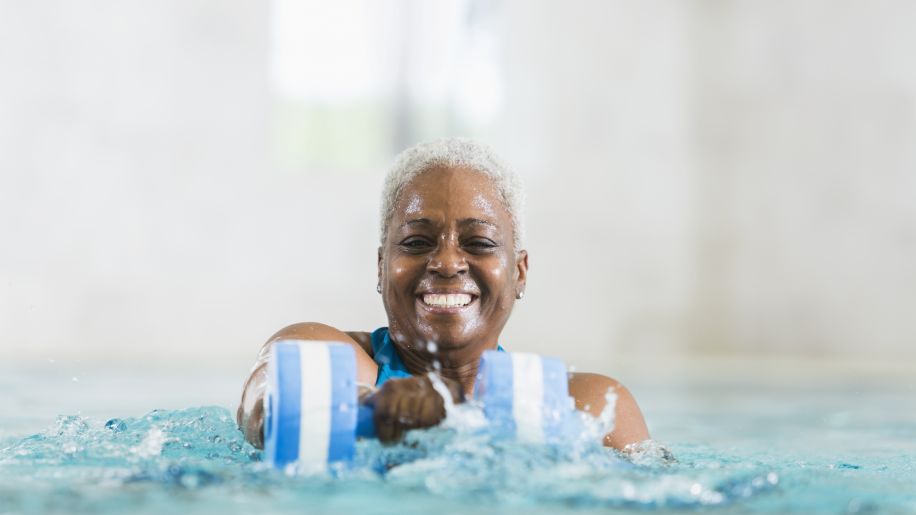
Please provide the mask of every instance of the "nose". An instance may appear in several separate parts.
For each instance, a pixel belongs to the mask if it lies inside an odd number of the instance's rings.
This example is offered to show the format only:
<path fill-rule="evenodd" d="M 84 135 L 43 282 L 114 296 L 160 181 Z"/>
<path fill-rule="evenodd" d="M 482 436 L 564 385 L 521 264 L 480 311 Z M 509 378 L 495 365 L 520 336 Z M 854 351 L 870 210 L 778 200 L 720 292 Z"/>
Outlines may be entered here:
<path fill-rule="evenodd" d="M 443 277 L 453 277 L 457 275 L 468 271 L 468 264 L 457 242 L 451 238 L 442 238 L 435 252 L 431 254 L 427 264 L 427 271 Z"/>

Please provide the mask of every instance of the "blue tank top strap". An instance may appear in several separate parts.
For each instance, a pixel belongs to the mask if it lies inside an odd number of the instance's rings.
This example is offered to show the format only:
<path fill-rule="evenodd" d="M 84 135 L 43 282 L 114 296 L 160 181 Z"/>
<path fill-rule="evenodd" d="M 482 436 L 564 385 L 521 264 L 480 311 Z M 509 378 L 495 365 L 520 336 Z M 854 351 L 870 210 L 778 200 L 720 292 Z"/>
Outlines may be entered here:
<path fill-rule="evenodd" d="M 389 336 L 388 327 L 382 327 L 371 333 L 371 342 L 373 353 L 373 358 L 378 366 L 378 374 L 376 384 L 377 387 L 392 378 L 402 378 L 411 377 L 410 373 L 407 369 L 400 357 L 395 346 Z M 501 352 L 506 352 L 499 344 L 496 349 Z"/>
<path fill-rule="evenodd" d="M 399 378 L 410 377 L 411 375 L 406 368 L 389 336 L 387 327 L 382 327 L 373 332 L 371 336 L 371 340 L 373 351 L 373 359 L 378 365 L 378 374 L 376 384 L 377 387 L 392 378 Z"/>

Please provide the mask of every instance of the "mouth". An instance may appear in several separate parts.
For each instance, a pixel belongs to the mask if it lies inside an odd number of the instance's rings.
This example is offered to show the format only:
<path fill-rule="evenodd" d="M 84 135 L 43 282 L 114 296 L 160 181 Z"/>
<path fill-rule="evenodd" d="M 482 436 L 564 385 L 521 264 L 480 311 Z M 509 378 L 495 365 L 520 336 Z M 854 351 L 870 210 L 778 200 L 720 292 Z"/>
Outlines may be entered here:
<path fill-rule="evenodd" d="M 427 292 L 417 295 L 418 302 L 428 311 L 447 313 L 456 313 L 466 309 L 474 303 L 478 298 L 476 295 L 464 292 Z"/>

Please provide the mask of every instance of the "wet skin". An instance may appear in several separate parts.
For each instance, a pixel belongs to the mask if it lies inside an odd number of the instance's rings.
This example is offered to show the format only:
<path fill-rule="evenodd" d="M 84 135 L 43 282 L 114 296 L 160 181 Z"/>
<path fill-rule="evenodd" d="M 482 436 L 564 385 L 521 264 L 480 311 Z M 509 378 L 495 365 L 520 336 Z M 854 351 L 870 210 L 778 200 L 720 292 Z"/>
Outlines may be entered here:
<path fill-rule="evenodd" d="M 375 406 L 376 425 L 381 441 L 397 441 L 407 429 L 434 426 L 445 417 L 444 402 L 423 373 L 437 369 L 457 402 L 471 393 L 480 357 L 486 349 L 495 349 L 518 294 L 524 291 L 528 269 L 528 252 L 515 249 L 512 220 L 490 179 L 473 169 L 431 169 L 415 177 L 400 193 L 383 243 L 378 252 L 378 279 L 388 319 L 391 338 L 407 368 L 416 377 L 389 380 L 369 399 Z M 249 441 L 260 446 L 263 416 L 261 408 L 265 382 L 266 360 L 274 341 L 287 338 L 322 341 L 339 341 L 353 346 L 357 356 L 357 382 L 374 386 L 378 365 L 373 361 L 369 332 L 343 332 L 324 324 L 304 323 L 286 327 L 267 340 L 244 389 L 237 420 Z M 597 374 L 575 373 L 570 376 L 569 389 L 578 409 L 598 415 L 605 406 L 605 394 L 610 388 L 617 395 L 615 429 L 605 437 L 604 444 L 618 449 L 648 439 L 648 432 L 640 410 L 629 391 L 611 378 Z M 441 306 L 441 295 L 457 295 L 461 305 Z"/>
<path fill-rule="evenodd" d="M 384 243 L 378 252 L 378 275 L 392 339 L 409 371 L 415 375 L 428 371 L 437 360 L 443 376 L 459 381 L 467 394 L 471 392 L 479 358 L 484 350 L 496 348 L 499 336 L 509 317 L 516 297 L 524 290 L 528 266 L 527 251 L 514 249 L 512 219 L 487 176 L 465 169 L 433 169 L 417 177 L 403 189 L 396 204 Z M 465 306 L 441 307 L 423 302 L 427 295 L 466 294 L 471 302 Z"/>

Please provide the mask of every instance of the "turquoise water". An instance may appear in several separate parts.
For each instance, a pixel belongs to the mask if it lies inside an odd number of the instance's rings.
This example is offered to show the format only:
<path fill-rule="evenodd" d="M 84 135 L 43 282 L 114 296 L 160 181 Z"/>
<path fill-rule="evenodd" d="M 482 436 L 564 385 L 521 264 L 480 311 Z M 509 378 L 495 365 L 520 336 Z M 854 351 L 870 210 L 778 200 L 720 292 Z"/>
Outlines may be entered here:
<path fill-rule="evenodd" d="M 449 427 L 412 433 L 405 444 L 384 449 L 375 442 L 360 442 L 355 466 L 329 474 L 296 476 L 268 469 L 259 460 L 259 453 L 243 441 L 226 407 L 201 407 L 156 410 L 140 416 L 125 416 L 98 406 L 89 414 L 65 414 L 43 420 L 26 410 L 0 417 L 0 513 L 74 512 L 201 513 L 206 512 L 337 513 L 349 511 L 371 513 L 556 513 L 701 511 L 755 513 L 916 513 L 916 400 L 911 385 L 767 387 L 690 382 L 633 389 L 639 398 L 658 444 L 649 445 L 628 458 L 595 446 L 573 441 L 561 447 L 540 447 L 494 438 L 477 425 L 465 423 L 473 407 L 455 415 Z M 22 398 L 22 387 L 37 379 L 6 375 L 0 391 L 9 392 L 7 406 L 34 404 L 39 415 L 56 405 L 50 391 L 32 391 L 33 398 Z M 21 430 L 41 423 L 38 431 Z M 88 397 L 100 397 L 96 389 Z"/>

